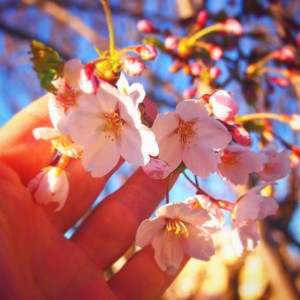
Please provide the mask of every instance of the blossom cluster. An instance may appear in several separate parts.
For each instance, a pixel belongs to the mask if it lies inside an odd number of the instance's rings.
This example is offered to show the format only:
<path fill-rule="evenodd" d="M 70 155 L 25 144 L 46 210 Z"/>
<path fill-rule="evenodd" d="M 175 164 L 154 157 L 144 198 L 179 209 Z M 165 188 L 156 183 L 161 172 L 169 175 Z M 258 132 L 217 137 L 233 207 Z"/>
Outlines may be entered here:
<path fill-rule="evenodd" d="M 184 201 L 170 202 L 167 194 L 167 203 L 156 210 L 156 217 L 142 222 L 136 234 L 136 245 L 142 247 L 152 245 L 155 251 L 155 259 L 159 267 L 170 274 L 174 274 L 180 269 L 185 257 L 193 257 L 208 261 L 215 251 L 213 234 L 225 226 L 224 210 L 230 212 L 232 227 L 232 241 L 238 255 L 242 254 L 244 250 L 253 250 L 258 244 L 257 222 L 277 212 L 278 205 L 271 195 L 262 194 L 265 187 L 274 185 L 275 181 L 287 175 L 290 169 L 290 151 L 286 149 L 280 151 L 273 146 L 263 148 L 256 152 L 251 149 L 251 136 L 238 113 L 239 107 L 232 94 L 222 89 L 216 89 L 197 98 L 192 92 L 187 99 L 180 99 L 174 110 L 162 114 L 158 113 L 153 102 L 148 99 L 143 86 L 139 83 L 129 84 L 123 71 L 130 76 L 141 75 L 146 66 L 143 60 L 154 60 L 157 54 L 155 46 L 148 44 L 126 48 L 114 54 L 104 52 L 100 58 L 85 65 L 78 59 L 73 59 L 62 64 L 61 73 L 50 81 L 51 90 L 49 96 L 49 114 L 53 127 L 36 128 L 33 132 L 36 139 L 49 140 L 52 144 L 55 155 L 52 165 L 46 167 L 29 182 L 28 187 L 37 202 L 45 204 L 56 201 L 58 210 L 62 209 L 68 197 L 70 175 L 67 170 L 68 162 L 72 159 L 80 159 L 84 169 L 94 177 L 101 177 L 113 172 L 119 162 L 125 160 L 135 167 L 141 167 L 151 179 L 164 179 L 176 172 L 187 170 L 197 177 L 206 178 L 215 172 L 232 186 L 248 184 L 250 176 L 254 176 L 259 184 L 233 202 L 222 199 L 216 199 L 207 193 L 196 182 L 197 193 Z M 196 33 L 188 42 L 169 35 L 165 42 L 165 47 L 170 51 L 176 50 L 182 58 L 194 49 L 195 45 L 207 48 L 209 44 L 198 41 L 202 34 Z M 235 19 L 213 25 L 208 31 L 220 31 L 238 35 L 242 34 L 242 29 Z M 149 22 L 142 21 L 138 24 L 140 31 L 159 33 Z M 201 14 L 197 20 L 197 25 L 200 29 L 205 23 L 205 14 Z M 124 58 L 120 56 L 129 51 L 135 52 L 140 58 L 129 56 Z M 282 57 L 284 53 L 275 52 L 274 57 Z M 195 64 L 190 72 L 198 73 L 197 68 Z"/>

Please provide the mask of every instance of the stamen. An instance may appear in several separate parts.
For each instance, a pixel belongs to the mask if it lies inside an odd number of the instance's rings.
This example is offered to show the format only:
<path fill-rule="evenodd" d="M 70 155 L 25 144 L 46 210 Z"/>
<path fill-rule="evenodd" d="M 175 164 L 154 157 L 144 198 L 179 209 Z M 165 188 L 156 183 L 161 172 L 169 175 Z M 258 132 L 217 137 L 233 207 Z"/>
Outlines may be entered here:
<path fill-rule="evenodd" d="M 231 169 L 235 169 L 239 161 L 239 155 L 235 153 L 232 153 L 228 151 L 224 151 L 221 156 L 222 163 L 223 162 L 226 166 L 227 168 Z"/>
<path fill-rule="evenodd" d="M 74 146 L 74 143 L 69 136 L 62 134 L 59 136 L 51 140 L 53 147 L 62 154 L 73 158 L 78 158 L 81 156 L 82 152 L 81 148 L 79 147 Z"/>
<path fill-rule="evenodd" d="M 115 138 L 119 138 L 120 135 L 122 130 L 123 130 L 123 122 L 118 113 L 116 112 L 109 114 L 108 113 L 104 114 L 104 116 L 106 123 L 104 131 L 106 132 L 105 138 L 111 138 L 113 142 L 115 136 Z M 111 136 L 113 133 L 114 137 Z"/>
<path fill-rule="evenodd" d="M 182 147 L 183 147 L 187 144 L 189 145 L 191 141 L 195 134 L 192 122 L 185 122 L 181 120 L 180 119 L 179 124 L 178 133 L 180 137 Z"/>
<path fill-rule="evenodd" d="M 55 96 L 56 104 L 60 107 L 67 109 L 70 107 L 75 105 L 77 97 L 79 96 L 79 92 L 75 91 L 67 82 L 64 82 L 63 86 L 60 86 L 58 91 Z"/>
<path fill-rule="evenodd" d="M 165 230 L 165 235 L 166 239 L 170 239 L 173 238 L 177 239 L 188 238 L 189 234 L 189 233 L 186 226 L 183 221 L 182 221 L 179 219 L 167 219 Z"/>

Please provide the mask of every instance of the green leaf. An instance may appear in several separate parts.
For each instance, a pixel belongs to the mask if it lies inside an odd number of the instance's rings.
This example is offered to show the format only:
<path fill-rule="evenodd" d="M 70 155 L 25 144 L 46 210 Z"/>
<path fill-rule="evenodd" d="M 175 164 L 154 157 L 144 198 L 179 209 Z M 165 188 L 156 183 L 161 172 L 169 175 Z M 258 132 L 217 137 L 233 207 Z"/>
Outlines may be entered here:
<path fill-rule="evenodd" d="M 33 68 L 37 75 L 39 79 L 41 87 L 48 91 L 53 93 L 58 90 L 56 88 L 52 83 L 52 81 L 62 76 L 63 65 L 64 63 L 60 57 L 57 51 L 39 41 L 33 40 L 31 44 L 30 54 L 32 55 L 31 60 L 33 63 Z"/>

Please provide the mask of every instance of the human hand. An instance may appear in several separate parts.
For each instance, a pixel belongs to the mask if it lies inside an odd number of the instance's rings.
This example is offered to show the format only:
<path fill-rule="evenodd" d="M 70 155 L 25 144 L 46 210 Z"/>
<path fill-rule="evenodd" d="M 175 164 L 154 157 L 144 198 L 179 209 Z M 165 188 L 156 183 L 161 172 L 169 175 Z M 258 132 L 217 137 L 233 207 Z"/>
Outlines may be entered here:
<path fill-rule="evenodd" d="M 44 206 L 36 203 L 26 187 L 27 183 L 44 167 L 50 164 L 52 158 L 51 143 L 42 140 L 36 141 L 31 133 L 34 128 L 42 126 L 52 126 L 48 116 L 47 96 L 44 96 L 19 113 L 1 129 L 0 134 L 0 262 L 0 291 L 1 299 L 158 299 L 175 277 L 162 272 L 155 262 L 152 247 L 148 246 L 135 254 L 118 273 L 106 280 L 104 273 L 134 242 L 136 230 L 143 219 L 148 218 L 165 195 L 166 187 L 166 180 L 151 180 L 139 169 L 133 175 L 120 189 L 101 202 L 77 229 L 69 241 L 63 234 L 85 215 L 107 182 L 112 172 L 103 178 L 93 178 L 83 170 L 80 160 L 72 160 L 67 167 L 70 175 L 70 193 L 65 206 L 60 212 L 54 212 L 52 205 Z"/>

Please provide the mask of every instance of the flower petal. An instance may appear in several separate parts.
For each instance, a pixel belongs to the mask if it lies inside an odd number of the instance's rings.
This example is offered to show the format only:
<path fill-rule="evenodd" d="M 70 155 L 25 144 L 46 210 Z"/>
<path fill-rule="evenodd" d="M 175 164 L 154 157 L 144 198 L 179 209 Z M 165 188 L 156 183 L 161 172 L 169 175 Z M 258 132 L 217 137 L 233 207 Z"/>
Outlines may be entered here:
<path fill-rule="evenodd" d="M 223 125 L 218 121 L 210 117 L 208 117 L 204 120 L 199 122 L 194 123 L 194 128 L 196 135 L 197 143 L 203 147 L 208 148 L 212 148 L 216 149 L 225 147 L 231 140 L 231 136 L 228 132 L 224 125 Z"/>
<path fill-rule="evenodd" d="M 167 137 L 163 140 L 161 142 L 159 145 L 159 157 L 160 159 L 165 161 L 169 165 L 171 172 L 175 170 L 180 164 L 182 160 L 182 151 L 181 144 L 179 138 L 177 134 L 173 134 L 173 135 Z"/>
<path fill-rule="evenodd" d="M 234 221 L 233 228 L 231 234 L 231 238 L 233 246 L 237 255 L 241 256 L 244 250 L 254 250 L 257 246 L 259 242 L 259 237 L 257 231 L 257 227 L 256 222 L 250 221 L 251 222 L 235 223 Z"/>
<path fill-rule="evenodd" d="M 215 250 L 213 242 L 213 241 L 210 235 L 203 235 L 200 230 L 196 228 L 191 226 L 187 226 L 187 227 L 189 234 L 188 238 L 182 240 L 182 243 L 184 251 L 188 256 L 192 257 L 206 261 L 208 261 L 213 254 L 214 256 Z"/>
<path fill-rule="evenodd" d="M 164 139 L 169 136 L 175 134 L 177 129 L 179 125 L 179 120 L 177 116 L 174 112 L 167 112 L 169 113 L 161 114 L 157 114 L 156 118 L 152 127 L 152 131 L 154 132 L 157 142 L 159 143 Z"/>
<path fill-rule="evenodd" d="M 204 119 L 206 120 L 208 117 L 208 112 L 205 107 L 205 103 L 203 101 L 199 100 L 186 100 L 179 102 L 176 107 L 176 112 L 183 121 L 187 122 L 198 119 L 198 121 Z"/>
<path fill-rule="evenodd" d="M 208 177 L 211 173 L 215 172 L 217 168 L 217 159 L 216 155 L 213 150 L 209 149 L 201 148 L 197 145 L 192 145 L 184 148 L 183 155 L 183 161 L 190 171 L 196 175 L 201 177 L 204 178 Z"/>
<path fill-rule="evenodd" d="M 155 251 L 155 259 L 157 263 L 161 270 L 166 272 L 171 275 L 175 275 L 179 269 L 184 257 L 184 255 L 181 243 L 175 239 L 165 239 L 163 232 L 154 237 L 152 244 Z"/>
<path fill-rule="evenodd" d="M 137 231 L 136 236 L 136 245 L 140 247 L 145 247 L 146 245 L 151 244 L 152 241 L 154 237 L 158 232 L 164 228 L 165 224 L 165 218 L 163 217 L 158 217 L 151 220 L 144 220 L 140 225 Z"/>
<path fill-rule="evenodd" d="M 113 141 L 110 139 L 106 139 L 102 133 L 102 136 L 97 143 L 85 146 L 83 151 L 82 160 L 83 165 L 86 171 L 90 171 L 93 177 L 101 177 L 105 175 L 113 169 L 116 165 L 120 157 L 120 151 L 118 146 L 115 141 Z"/>

